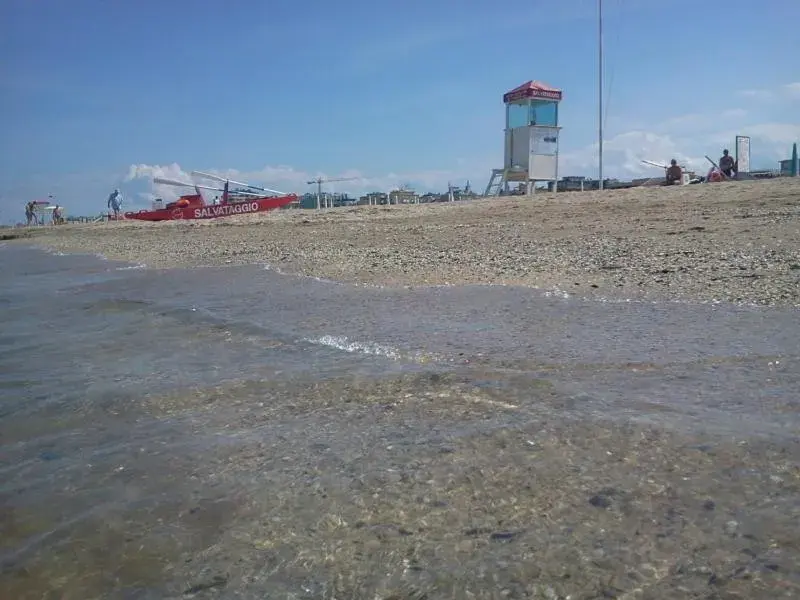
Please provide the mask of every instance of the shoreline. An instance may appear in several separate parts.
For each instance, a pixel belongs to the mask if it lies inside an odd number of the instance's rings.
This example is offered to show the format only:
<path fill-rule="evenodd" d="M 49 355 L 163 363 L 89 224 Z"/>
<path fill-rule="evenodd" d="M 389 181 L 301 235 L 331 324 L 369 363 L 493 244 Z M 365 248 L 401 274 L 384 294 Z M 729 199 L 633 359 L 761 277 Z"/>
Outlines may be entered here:
<path fill-rule="evenodd" d="M 157 268 L 261 264 L 287 275 L 302 275 L 344 283 L 390 287 L 485 284 L 521 286 L 590 299 L 659 301 L 720 302 L 798 307 L 800 298 L 800 181 L 788 179 L 662 188 L 637 188 L 596 192 L 549 194 L 421 205 L 334 208 L 323 211 L 282 210 L 259 215 L 203 221 L 150 223 L 134 222 L 71 225 L 45 230 L 18 241 L 62 252 L 98 254 L 110 259 Z"/>

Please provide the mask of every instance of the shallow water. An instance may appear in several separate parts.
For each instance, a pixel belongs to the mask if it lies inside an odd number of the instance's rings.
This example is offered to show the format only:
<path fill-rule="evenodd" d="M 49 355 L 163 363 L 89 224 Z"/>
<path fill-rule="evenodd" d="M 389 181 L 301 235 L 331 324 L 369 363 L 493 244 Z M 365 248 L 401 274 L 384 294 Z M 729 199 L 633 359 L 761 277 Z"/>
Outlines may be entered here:
<path fill-rule="evenodd" d="M 724 436 L 779 444 L 796 438 L 800 428 L 800 326 L 796 310 L 699 304 L 610 303 L 553 297 L 536 290 L 495 287 L 395 289 L 362 288 L 282 275 L 258 266 L 183 270 L 145 270 L 88 256 L 60 256 L 9 245 L 0 249 L 0 476 L 2 577 L 18 597 L 93 597 L 154 598 L 213 593 L 235 598 L 298 592 L 304 579 L 287 567 L 259 577 L 231 579 L 245 524 L 274 519 L 318 517 L 319 503 L 295 498 L 289 509 L 276 500 L 300 486 L 345 498 L 350 488 L 382 473 L 400 471 L 458 440 L 551 419 L 653 425 L 690 436 Z M 300 597 L 322 597 L 331 584 L 321 575 Z M 426 398 L 462 402 L 449 411 L 410 401 Z"/>

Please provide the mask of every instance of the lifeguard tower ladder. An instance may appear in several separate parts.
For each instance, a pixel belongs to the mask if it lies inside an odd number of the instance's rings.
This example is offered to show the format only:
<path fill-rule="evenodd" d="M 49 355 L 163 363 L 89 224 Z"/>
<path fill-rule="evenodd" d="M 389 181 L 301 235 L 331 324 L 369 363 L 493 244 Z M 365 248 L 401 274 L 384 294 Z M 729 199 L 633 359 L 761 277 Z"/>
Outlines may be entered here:
<path fill-rule="evenodd" d="M 509 182 L 523 183 L 527 193 L 532 192 L 535 183 L 541 181 L 552 181 L 554 190 L 558 179 L 558 156 L 559 142 L 558 107 L 562 97 L 562 91 L 539 81 L 531 80 L 504 94 L 503 99 L 506 109 L 505 132 L 504 166 L 500 169 L 493 169 L 491 177 L 484 196 L 495 196 L 509 191 Z"/>

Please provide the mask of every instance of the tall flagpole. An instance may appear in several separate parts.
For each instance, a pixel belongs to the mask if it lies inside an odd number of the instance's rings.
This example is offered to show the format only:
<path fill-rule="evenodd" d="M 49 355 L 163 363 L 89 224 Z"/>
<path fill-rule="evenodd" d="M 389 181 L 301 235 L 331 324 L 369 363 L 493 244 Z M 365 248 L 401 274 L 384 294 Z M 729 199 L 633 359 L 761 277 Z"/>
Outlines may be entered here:
<path fill-rule="evenodd" d="M 602 0 L 598 0 L 598 39 L 599 53 L 598 74 L 599 78 L 598 89 L 599 94 L 598 111 L 599 122 L 598 129 L 599 153 L 599 189 L 604 190 L 603 177 L 603 33 L 602 10 Z"/>

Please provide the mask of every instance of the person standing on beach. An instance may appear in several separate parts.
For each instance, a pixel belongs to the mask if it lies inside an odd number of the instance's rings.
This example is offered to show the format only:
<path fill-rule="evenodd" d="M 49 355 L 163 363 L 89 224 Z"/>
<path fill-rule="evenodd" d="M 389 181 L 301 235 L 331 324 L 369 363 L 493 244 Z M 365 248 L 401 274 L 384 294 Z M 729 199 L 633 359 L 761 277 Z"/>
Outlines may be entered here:
<path fill-rule="evenodd" d="M 723 149 L 723 155 L 719 161 L 719 169 L 723 172 L 725 176 L 729 178 L 734 176 L 735 172 L 735 162 L 733 157 L 729 155 L 728 149 Z"/>
<path fill-rule="evenodd" d="M 108 200 L 108 208 L 114 211 L 114 220 L 118 219 L 118 217 L 122 202 L 122 196 L 119 189 L 115 189 L 109 197 Z"/>

